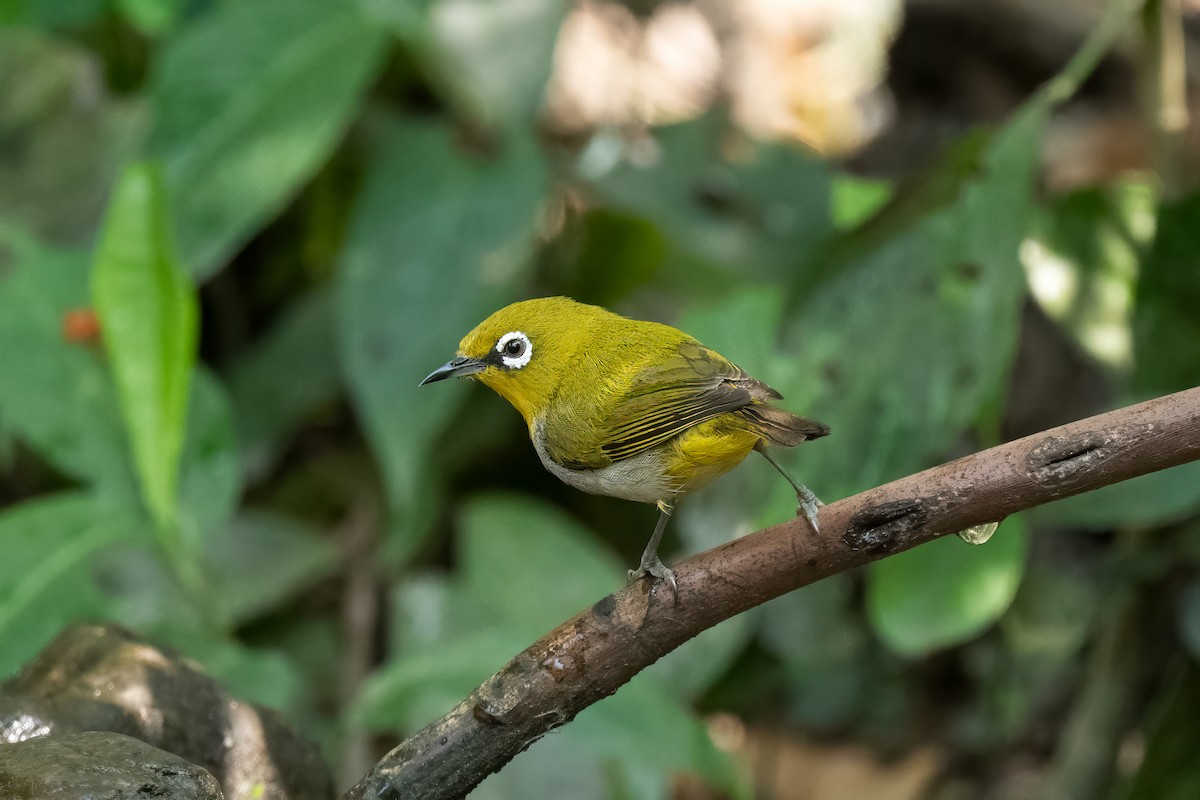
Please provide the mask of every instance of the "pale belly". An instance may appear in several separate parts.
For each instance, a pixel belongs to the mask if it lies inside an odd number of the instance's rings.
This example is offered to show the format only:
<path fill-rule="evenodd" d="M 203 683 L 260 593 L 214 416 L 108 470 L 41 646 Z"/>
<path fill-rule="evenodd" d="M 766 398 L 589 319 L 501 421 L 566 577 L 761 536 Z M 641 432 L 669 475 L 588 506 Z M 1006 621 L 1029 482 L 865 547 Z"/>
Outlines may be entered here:
<path fill-rule="evenodd" d="M 619 461 L 607 467 L 593 470 L 579 470 L 569 469 L 558 464 L 549 457 L 541 441 L 540 429 L 535 429 L 532 439 L 536 452 L 546 469 L 565 483 L 584 492 L 652 504 L 662 501 L 670 503 L 677 493 L 665 472 L 662 462 L 663 453 L 659 448 Z"/>

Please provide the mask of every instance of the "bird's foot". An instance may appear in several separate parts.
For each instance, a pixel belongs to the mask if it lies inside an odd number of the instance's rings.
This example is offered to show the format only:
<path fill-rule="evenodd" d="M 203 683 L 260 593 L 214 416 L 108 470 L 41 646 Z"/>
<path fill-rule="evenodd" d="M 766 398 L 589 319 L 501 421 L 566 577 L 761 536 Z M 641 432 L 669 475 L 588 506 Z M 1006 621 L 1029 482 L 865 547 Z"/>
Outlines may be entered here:
<path fill-rule="evenodd" d="M 628 582 L 631 583 L 649 575 L 669 585 L 673 593 L 677 593 L 677 583 L 674 571 L 668 567 L 654 554 L 650 559 L 644 556 L 638 568 L 628 570 Z"/>
<path fill-rule="evenodd" d="M 818 514 L 819 508 L 824 505 L 811 491 L 805 488 L 804 492 L 797 492 L 798 503 L 797 510 L 797 516 L 804 516 L 815 533 L 819 535 Z"/>

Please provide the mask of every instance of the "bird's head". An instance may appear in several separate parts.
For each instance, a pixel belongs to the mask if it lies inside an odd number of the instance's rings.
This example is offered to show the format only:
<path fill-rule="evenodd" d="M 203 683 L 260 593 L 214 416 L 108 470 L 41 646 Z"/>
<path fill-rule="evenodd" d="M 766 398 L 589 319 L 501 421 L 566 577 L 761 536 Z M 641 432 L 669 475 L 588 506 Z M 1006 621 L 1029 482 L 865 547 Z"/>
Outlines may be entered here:
<path fill-rule="evenodd" d="M 507 399 L 530 423 L 545 409 L 565 376 L 574 368 L 575 355 L 593 330 L 592 320 L 610 312 L 563 297 L 550 297 L 516 302 L 493 313 L 461 340 L 456 357 L 422 380 L 422 385 L 453 377 L 471 377 L 477 379 Z"/>

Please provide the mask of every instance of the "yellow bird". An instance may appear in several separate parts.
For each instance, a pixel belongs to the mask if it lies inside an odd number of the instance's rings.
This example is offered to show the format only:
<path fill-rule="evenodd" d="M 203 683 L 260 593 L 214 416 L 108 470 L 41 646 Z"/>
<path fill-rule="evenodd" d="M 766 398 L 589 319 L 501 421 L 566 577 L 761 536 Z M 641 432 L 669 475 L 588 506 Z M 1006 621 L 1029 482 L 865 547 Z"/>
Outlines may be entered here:
<path fill-rule="evenodd" d="M 790 447 L 828 434 L 829 427 L 771 405 L 783 396 L 690 336 L 668 325 L 631 319 L 563 296 L 517 302 L 490 315 L 460 341 L 457 357 L 428 375 L 420 386 L 456 376 L 476 378 L 508 400 L 524 417 L 535 449 L 545 468 L 564 482 L 585 492 L 656 504 L 661 514 L 636 570 L 630 570 L 630 581 L 649 574 L 675 587 L 675 574 L 660 561 L 657 551 L 669 516 L 681 495 L 699 489 L 738 464 L 756 449 L 795 487 L 801 511 L 816 531 L 819 501 L 811 491 L 791 477 L 768 452 L 768 444 Z"/>

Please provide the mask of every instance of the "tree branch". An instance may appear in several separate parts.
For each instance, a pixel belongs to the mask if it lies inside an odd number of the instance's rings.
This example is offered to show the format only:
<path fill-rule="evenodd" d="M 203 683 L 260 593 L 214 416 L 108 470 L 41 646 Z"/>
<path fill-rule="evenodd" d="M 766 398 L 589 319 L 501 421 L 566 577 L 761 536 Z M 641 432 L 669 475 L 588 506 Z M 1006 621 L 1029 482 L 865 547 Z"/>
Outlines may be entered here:
<path fill-rule="evenodd" d="M 598 601 L 527 648 L 441 719 L 419 731 L 384 757 L 369 774 L 345 795 L 346 800 L 461 797 L 551 729 L 571 721 L 582 709 L 611 694 L 643 669 L 700 632 L 736 614 L 832 574 L 847 571 L 945 535 L 1035 506 L 1200 458 L 1200 388 L 1194 388 L 1026 437 L 881 486 L 821 508 L 819 537 L 799 518 L 731 541 L 674 565 L 678 581 L 677 603 L 663 586 L 642 580 Z"/>

